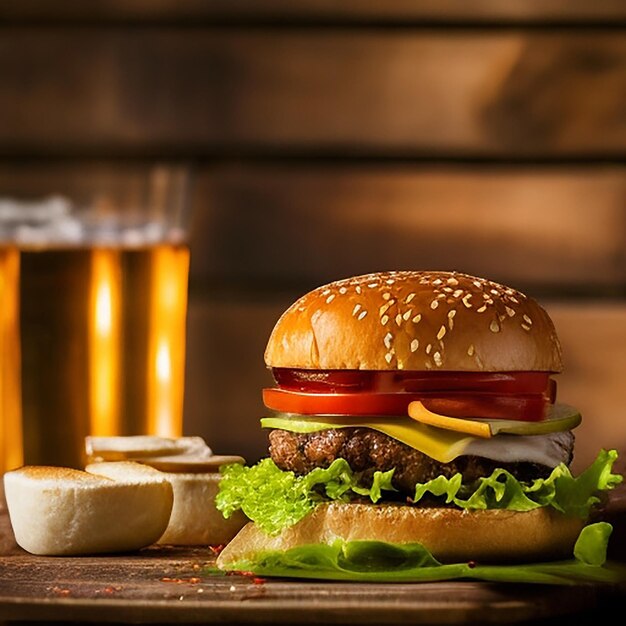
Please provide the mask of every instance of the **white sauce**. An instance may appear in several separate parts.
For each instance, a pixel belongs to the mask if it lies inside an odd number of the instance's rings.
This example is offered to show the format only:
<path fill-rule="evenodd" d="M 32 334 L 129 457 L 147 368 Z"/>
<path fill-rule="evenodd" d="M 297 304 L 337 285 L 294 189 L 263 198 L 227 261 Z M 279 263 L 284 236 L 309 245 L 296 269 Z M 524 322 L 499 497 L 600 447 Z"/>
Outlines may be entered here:
<path fill-rule="evenodd" d="M 518 462 L 523 461 L 541 464 L 553 468 L 562 462 L 568 463 L 569 457 L 569 451 L 571 447 L 571 433 L 567 431 L 541 435 L 533 435 L 525 436 L 504 434 L 488 439 L 476 439 L 469 444 L 464 454 L 478 456 L 501 462 Z"/>

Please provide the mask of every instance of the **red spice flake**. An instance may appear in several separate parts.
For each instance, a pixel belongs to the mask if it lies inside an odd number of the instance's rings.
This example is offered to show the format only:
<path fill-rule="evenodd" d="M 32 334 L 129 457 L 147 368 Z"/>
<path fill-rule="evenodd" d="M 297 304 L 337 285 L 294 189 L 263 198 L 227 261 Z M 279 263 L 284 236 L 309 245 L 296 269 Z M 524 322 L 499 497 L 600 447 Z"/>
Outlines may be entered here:
<path fill-rule="evenodd" d="M 471 569 L 475 568 L 477 564 L 474 560 L 470 560 L 467 564 L 470 569 Z"/>
<path fill-rule="evenodd" d="M 227 571 L 226 574 L 228 576 L 241 576 L 249 578 L 253 578 L 256 576 L 254 572 L 248 571 L 240 571 L 234 570 L 232 571 Z"/>
<path fill-rule="evenodd" d="M 71 593 L 70 589 L 62 588 L 56 586 L 49 589 L 55 594 L 60 596 L 65 597 L 69 596 Z"/>
<path fill-rule="evenodd" d="M 254 572 L 248 571 L 230 571 L 226 572 L 226 576 L 234 576 L 232 575 L 242 576 L 249 579 L 256 585 L 260 585 L 265 583 L 266 581 L 265 579 L 257 576 Z"/>
<path fill-rule="evenodd" d="M 218 545 L 210 545 L 209 548 L 213 554 L 217 556 L 218 555 L 224 550 L 225 546 L 225 544 L 220 544 Z"/>

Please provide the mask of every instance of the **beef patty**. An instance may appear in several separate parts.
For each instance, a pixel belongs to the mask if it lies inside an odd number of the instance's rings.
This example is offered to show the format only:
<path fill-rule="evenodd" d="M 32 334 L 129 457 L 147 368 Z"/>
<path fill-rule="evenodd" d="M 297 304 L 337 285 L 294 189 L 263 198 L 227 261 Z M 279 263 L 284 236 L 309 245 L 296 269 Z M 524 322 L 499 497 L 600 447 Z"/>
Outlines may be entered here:
<path fill-rule="evenodd" d="M 318 467 L 326 468 L 337 458 L 345 458 L 354 472 L 364 472 L 364 483 L 376 470 L 385 471 L 395 468 L 392 484 L 403 495 L 414 495 L 416 483 L 422 483 L 441 475 L 449 477 L 460 471 L 465 482 L 471 482 L 480 477 L 488 475 L 497 468 L 503 468 L 522 481 L 529 481 L 536 478 L 546 478 L 550 473 L 552 468 L 529 462 L 504 463 L 476 456 L 461 456 L 449 463 L 441 463 L 405 444 L 377 431 L 361 427 L 350 428 L 332 429 L 303 434 L 280 430 L 272 430 L 269 435 L 271 457 L 278 467 L 303 475 Z M 569 462 L 571 463 L 574 439 L 573 434 L 569 433 Z"/>

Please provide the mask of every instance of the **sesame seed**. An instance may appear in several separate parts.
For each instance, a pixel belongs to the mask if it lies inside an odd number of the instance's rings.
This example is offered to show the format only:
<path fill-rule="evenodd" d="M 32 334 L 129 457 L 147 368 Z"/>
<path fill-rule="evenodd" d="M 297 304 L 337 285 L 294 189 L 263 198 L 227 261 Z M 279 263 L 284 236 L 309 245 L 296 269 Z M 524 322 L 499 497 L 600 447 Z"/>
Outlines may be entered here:
<path fill-rule="evenodd" d="M 326 303 L 329 304 L 335 299 L 336 295 L 337 294 L 332 294 L 326 299 Z"/>
<path fill-rule="evenodd" d="M 428 370 L 432 369 L 432 363 L 431 365 L 430 361 L 426 361 L 425 364 L 427 370 L 428 368 Z"/>
<path fill-rule="evenodd" d="M 404 369 L 404 363 L 400 360 L 398 360 L 397 363 L 397 369 L 400 370 Z"/>
<path fill-rule="evenodd" d="M 396 324 L 399 326 L 401 326 L 402 320 L 402 316 L 401 314 L 397 314 L 395 318 Z"/>
<path fill-rule="evenodd" d="M 432 349 L 432 345 L 430 344 L 429 343 L 426 347 L 426 354 L 430 354 L 430 353 Z"/>
<path fill-rule="evenodd" d="M 496 289 L 492 289 L 490 290 L 491 294 L 496 295 L 500 294 L 499 293 Z"/>
<path fill-rule="evenodd" d="M 506 315 L 502 314 L 498 314 L 498 318 L 500 322 L 504 321 L 506 319 Z"/>
<path fill-rule="evenodd" d="M 342 287 L 339 289 L 339 293 L 343 295 L 347 292 L 347 288 L 346 287 Z"/>
<path fill-rule="evenodd" d="M 490 326 L 490 330 L 495 333 L 499 332 L 500 330 L 500 326 L 497 320 L 496 321 L 495 319 L 491 321 Z"/>
<path fill-rule="evenodd" d="M 515 303 L 518 304 L 519 304 L 519 300 L 513 296 L 510 296 L 510 300 Z"/>
<path fill-rule="evenodd" d="M 368 288 L 374 288 L 378 286 L 378 283 L 375 282 L 367 284 Z"/>
<path fill-rule="evenodd" d="M 410 345 L 410 348 L 411 352 L 415 352 L 418 350 L 419 346 L 419 342 L 417 339 L 413 339 Z"/>
<path fill-rule="evenodd" d="M 405 300 L 405 303 L 408 304 L 413 300 L 416 295 L 415 293 L 410 293 Z"/>
<path fill-rule="evenodd" d="M 482 283 L 480 281 L 476 280 L 472 282 L 477 288 L 481 288 L 482 287 Z"/>
<path fill-rule="evenodd" d="M 412 322 L 416 324 L 420 322 L 421 318 L 421 314 L 418 313 L 414 318 L 413 316 Z"/>
<path fill-rule="evenodd" d="M 458 281 L 456 278 L 452 277 L 451 277 L 447 279 L 447 283 L 454 286 L 458 285 Z"/>
<path fill-rule="evenodd" d="M 382 317 L 387 311 L 390 307 L 391 305 L 390 303 L 386 303 L 379 308 L 379 316 Z"/>
<path fill-rule="evenodd" d="M 468 301 L 472 296 L 472 295 L 473 294 L 469 293 L 462 298 L 462 302 L 466 308 L 472 308 L 472 304 Z"/>
<path fill-rule="evenodd" d="M 437 299 L 445 299 L 446 297 L 447 296 L 443 293 L 441 293 L 436 296 Z"/>
<path fill-rule="evenodd" d="M 530 317 L 528 315 L 524 314 L 523 317 L 524 321 L 529 325 L 532 325 L 532 321 Z"/>
<path fill-rule="evenodd" d="M 357 319 L 360 320 L 362 320 L 367 314 L 367 310 L 364 310 L 360 312 Z"/>
<path fill-rule="evenodd" d="M 475 349 L 473 344 L 470 344 L 467 351 L 468 356 L 473 356 Z"/>
<path fill-rule="evenodd" d="M 506 313 L 511 317 L 513 317 L 515 314 L 515 310 L 508 306 L 505 306 Z"/>
<path fill-rule="evenodd" d="M 522 322 L 521 326 L 524 330 L 529 331 L 531 330 L 531 327 L 523 323 Z"/>
<path fill-rule="evenodd" d="M 452 293 L 454 290 L 450 287 L 446 287 L 448 286 L 444 287 L 443 286 L 442 290 L 447 293 Z"/>
<path fill-rule="evenodd" d="M 362 307 L 361 304 L 357 303 L 354 308 L 352 314 L 354 316 L 357 314 Z"/>
<path fill-rule="evenodd" d="M 433 358 L 437 367 L 441 367 L 442 365 L 442 361 L 441 354 L 437 351 L 433 354 Z"/>
<path fill-rule="evenodd" d="M 395 280 L 393 279 L 388 279 L 387 281 L 386 279 L 386 284 L 391 285 L 395 283 Z"/>
<path fill-rule="evenodd" d="M 357 294 L 361 294 L 362 293 L 362 289 L 360 285 L 357 285 L 355 289 Z"/>
<path fill-rule="evenodd" d="M 458 298 L 460 297 L 463 292 L 463 290 L 462 289 L 458 289 L 454 291 L 453 296 L 453 297 Z"/>
<path fill-rule="evenodd" d="M 439 301 L 437 300 L 433 300 L 430 305 L 433 310 L 437 308 L 439 305 Z"/>
<path fill-rule="evenodd" d="M 402 315 L 402 316 L 405 321 L 408 321 L 412 314 L 412 309 L 411 309 L 407 311 Z"/>
<path fill-rule="evenodd" d="M 327 296 L 331 291 L 330 289 L 326 289 L 322 292 L 322 296 Z"/>
<path fill-rule="evenodd" d="M 389 318 L 387 315 L 383 315 L 381 319 L 381 323 L 383 326 L 387 324 L 389 320 Z"/>
<path fill-rule="evenodd" d="M 393 357 L 392 353 L 390 352 L 389 352 L 385 354 L 385 359 L 388 364 L 390 363 Z"/>
<path fill-rule="evenodd" d="M 485 304 L 476 310 L 478 311 L 476 312 L 481 313 L 483 312 L 487 309 L 487 305 Z"/>
<path fill-rule="evenodd" d="M 443 281 L 441 279 L 437 278 L 431 283 L 434 285 L 441 285 Z"/>
<path fill-rule="evenodd" d="M 456 310 L 452 310 L 448 312 L 448 321 L 449 329 L 452 330 L 454 325 L 454 317 L 456 313 Z"/>
<path fill-rule="evenodd" d="M 391 333 L 387 333 L 384 338 L 384 343 L 386 348 L 389 349 L 391 348 L 391 344 L 393 339 L 393 335 Z"/>
<path fill-rule="evenodd" d="M 437 335 L 437 339 L 440 340 L 445 336 L 446 332 L 446 327 L 443 325 L 442 325 Z"/>
<path fill-rule="evenodd" d="M 383 299 L 385 300 L 389 300 L 391 296 L 392 295 L 388 292 L 386 292 L 382 294 Z"/>

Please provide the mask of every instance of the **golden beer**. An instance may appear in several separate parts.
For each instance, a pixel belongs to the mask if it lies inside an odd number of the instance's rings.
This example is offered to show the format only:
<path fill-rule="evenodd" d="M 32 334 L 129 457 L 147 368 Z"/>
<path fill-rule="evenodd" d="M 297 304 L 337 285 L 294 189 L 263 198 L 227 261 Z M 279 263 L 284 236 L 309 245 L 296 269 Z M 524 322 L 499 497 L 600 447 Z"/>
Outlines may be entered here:
<path fill-rule="evenodd" d="M 131 246 L 119 245 L 20 247 L 0 243 L 0 473 L 25 463 L 81 467 L 84 437 L 89 434 L 104 436 L 142 434 L 181 436 L 182 427 L 186 317 L 189 251 L 185 244 L 162 242 L 154 245 Z"/>

